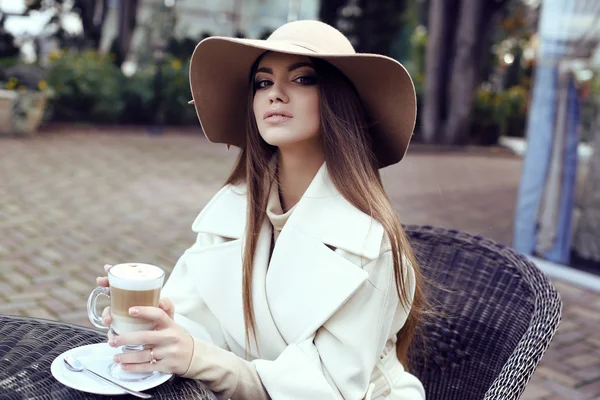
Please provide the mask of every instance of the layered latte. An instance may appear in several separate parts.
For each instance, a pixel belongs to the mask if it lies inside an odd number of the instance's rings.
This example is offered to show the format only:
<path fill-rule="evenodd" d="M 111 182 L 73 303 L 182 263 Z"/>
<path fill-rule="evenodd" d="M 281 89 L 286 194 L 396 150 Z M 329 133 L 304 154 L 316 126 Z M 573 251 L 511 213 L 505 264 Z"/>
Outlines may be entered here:
<path fill-rule="evenodd" d="M 165 274 L 163 270 L 156 266 L 148 264 L 136 263 L 126 263 L 115 265 L 109 269 L 108 276 L 110 288 L 111 310 L 112 321 L 111 328 L 118 334 L 122 334 L 134 331 L 150 330 L 154 329 L 154 323 L 139 318 L 131 317 L 129 313 L 130 308 L 136 306 L 152 306 L 157 307 L 160 299 L 160 293 L 163 283 Z"/>

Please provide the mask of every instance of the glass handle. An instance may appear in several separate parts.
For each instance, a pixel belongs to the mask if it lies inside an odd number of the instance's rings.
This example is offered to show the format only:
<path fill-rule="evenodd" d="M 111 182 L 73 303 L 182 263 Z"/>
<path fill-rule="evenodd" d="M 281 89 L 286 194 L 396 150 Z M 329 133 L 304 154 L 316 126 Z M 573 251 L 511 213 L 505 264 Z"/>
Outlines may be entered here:
<path fill-rule="evenodd" d="M 110 299 L 110 289 L 107 287 L 98 287 L 93 290 L 88 299 L 87 309 L 88 313 L 88 317 L 91 323 L 96 327 L 102 329 L 107 330 L 110 328 L 104 324 L 102 320 L 102 316 L 97 314 L 96 305 L 97 300 L 99 296 L 105 296 Z"/>

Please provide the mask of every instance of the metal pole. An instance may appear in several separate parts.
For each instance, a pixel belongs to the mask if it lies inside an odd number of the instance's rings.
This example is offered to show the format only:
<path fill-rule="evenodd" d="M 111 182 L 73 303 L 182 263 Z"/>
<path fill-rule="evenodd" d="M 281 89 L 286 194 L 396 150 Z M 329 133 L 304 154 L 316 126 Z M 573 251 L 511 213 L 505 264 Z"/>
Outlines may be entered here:
<path fill-rule="evenodd" d="M 295 21 L 299 19 L 299 15 L 300 5 L 301 5 L 300 0 L 288 0 L 288 15 L 287 20 L 288 22 Z"/>
<path fill-rule="evenodd" d="M 233 31 L 231 35 L 231 36 L 235 36 L 241 29 L 240 23 L 241 11 L 241 0 L 234 0 L 234 4 L 232 14 L 233 26 Z"/>

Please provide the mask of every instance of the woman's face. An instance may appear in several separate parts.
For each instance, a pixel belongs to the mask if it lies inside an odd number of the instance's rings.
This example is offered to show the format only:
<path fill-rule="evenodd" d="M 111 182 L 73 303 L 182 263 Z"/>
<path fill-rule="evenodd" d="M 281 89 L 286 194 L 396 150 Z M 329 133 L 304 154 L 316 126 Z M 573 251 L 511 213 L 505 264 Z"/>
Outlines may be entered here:
<path fill-rule="evenodd" d="M 260 135 L 269 144 L 280 148 L 289 146 L 300 142 L 315 141 L 319 138 L 320 128 L 319 97 L 316 73 L 309 58 L 307 57 L 277 53 L 268 53 L 261 59 L 254 77 L 254 83 L 255 93 L 253 103 L 253 110 Z"/>

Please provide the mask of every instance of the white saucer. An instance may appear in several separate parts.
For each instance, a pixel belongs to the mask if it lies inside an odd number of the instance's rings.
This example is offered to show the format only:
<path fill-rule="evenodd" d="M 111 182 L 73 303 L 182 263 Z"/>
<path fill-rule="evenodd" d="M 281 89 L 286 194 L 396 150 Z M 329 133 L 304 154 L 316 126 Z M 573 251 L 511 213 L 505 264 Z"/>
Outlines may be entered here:
<path fill-rule="evenodd" d="M 55 358 L 51 365 L 51 374 L 61 383 L 74 389 L 95 394 L 111 395 L 124 394 L 127 393 L 117 387 L 104 382 L 90 374 L 86 372 L 73 372 L 68 370 L 65 365 L 63 360 L 66 355 L 74 357 L 80 360 L 85 367 L 101 375 L 133 390 L 142 391 L 155 387 L 167 381 L 173 374 L 159 373 L 149 379 L 139 382 L 127 382 L 113 379 L 108 373 L 108 367 L 111 363 L 114 355 L 121 352 L 121 348 L 114 348 L 105 343 L 100 343 L 73 348 L 61 354 Z"/>

